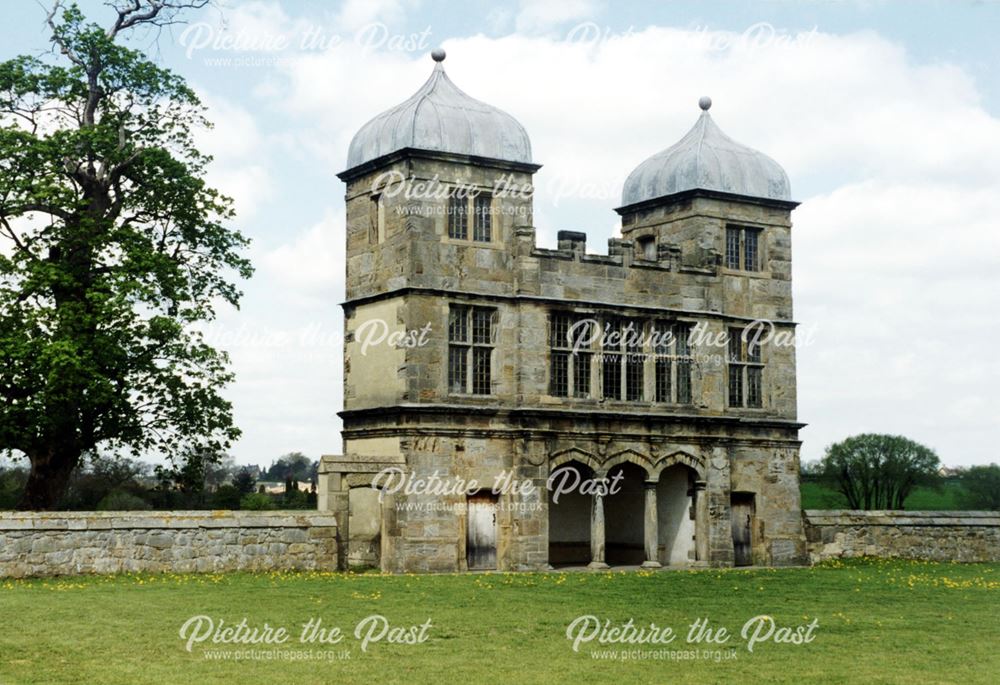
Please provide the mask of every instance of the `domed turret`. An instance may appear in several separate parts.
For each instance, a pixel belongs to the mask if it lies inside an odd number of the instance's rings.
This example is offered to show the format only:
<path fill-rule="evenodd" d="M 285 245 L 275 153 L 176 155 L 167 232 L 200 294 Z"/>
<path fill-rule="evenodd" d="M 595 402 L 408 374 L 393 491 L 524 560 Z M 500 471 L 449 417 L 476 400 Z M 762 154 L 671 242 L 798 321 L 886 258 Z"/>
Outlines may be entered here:
<path fill-rule="evenodd" d="M 767 155 L 736 142 L 721 131 L 708 112 L 712 104 L 710 98 L 704 97 L 698 102 L 703 112 L 694 127 L 676 144 L 652 156 L 641 164 L 628 176 L 623 189 L 622 205 L 627 206 L 695 189 L 715 191 L 755 198 L 785 201 L 791 200 L 789 179 L 781 166 Z"/>
<path fill-rule="evenodd" d="M 407 148 L 474 156 L 512 162 L 531 163 L 530 141 L 524 127 L 507 113 L 471 97 L 458 88 L 448 77 L 443 68 L 444 50 L 438 49 L 431 54 L 436 64 L 431 76 L 417 92 L 406 101 L 372 119 L 359 130 L 350 144 L 347 165 L 351 169 L 396 151 Z"/>

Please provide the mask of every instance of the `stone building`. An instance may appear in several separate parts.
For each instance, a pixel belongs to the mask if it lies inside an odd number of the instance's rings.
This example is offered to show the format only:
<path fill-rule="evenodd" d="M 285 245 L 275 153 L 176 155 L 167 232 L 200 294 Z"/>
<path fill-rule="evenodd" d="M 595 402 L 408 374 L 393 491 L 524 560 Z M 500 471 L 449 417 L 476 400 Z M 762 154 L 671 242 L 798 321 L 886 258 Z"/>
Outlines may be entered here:
<path fill-rule="evenodd" d="M 791 202 L 788 178 L 775 161 L 730 139 L 714 123 L 705 97 L 696 124 L 678 143 L 644 161 L 624 182 L 620 238 L 609 239 L 607 254 L 590 254 L 583 233 L 560 231 L 556 250 L 537 247 L 530 189 L 536 170 L 527 132 L 512 116 L 466 95 L 445 74 L 439 49 L 431 77 L 411 98 L 364 124 L 350 145 L 347 170 L 338 175 L 347 185 L 343 454 L 321 460 L 319 504 L 338 518 L 340 565 L 376 565 L 387 571 L 522 570 L 567 565 L 717 566 L 802 564 L 806 558 L 799 497 L 799 450 L 791 282 Z"/>

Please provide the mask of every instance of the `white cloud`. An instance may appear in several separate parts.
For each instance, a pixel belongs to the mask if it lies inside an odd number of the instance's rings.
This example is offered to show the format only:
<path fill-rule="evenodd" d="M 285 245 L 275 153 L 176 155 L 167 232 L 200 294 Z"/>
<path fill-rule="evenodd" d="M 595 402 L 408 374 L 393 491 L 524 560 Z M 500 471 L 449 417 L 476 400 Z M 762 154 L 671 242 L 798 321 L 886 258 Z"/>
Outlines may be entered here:
<path fill-rule="evenodd" d="M 254 117 L 248 110 L 226 99 L 202 93 L 201 97 L 207 108 L 207 117 L 213 124 L 212 129 L 200 129 L 195 132 L 195 143 L 203 153 L 212 155 L 214 161 L 208 166 L 207 178 L 210 184 L 233 199 L 238 218 L 243 222 L 252 218 L 262 204 L 273 198 L 273 181 L 267 167 L 267 154 L 269 146 Z"/>
<path fill-rule="evenodd" d="M 302 297 L 328 296 L 339 284 L 342 288 L 345 247 L 344 219 L 342 213 L 328 210 L 320 222 L 295 235 L 292 240 L 258 256 L 256 262 L 262 266 L 266 273 L 266 278 L 286 288 L 291 292 Z"/>

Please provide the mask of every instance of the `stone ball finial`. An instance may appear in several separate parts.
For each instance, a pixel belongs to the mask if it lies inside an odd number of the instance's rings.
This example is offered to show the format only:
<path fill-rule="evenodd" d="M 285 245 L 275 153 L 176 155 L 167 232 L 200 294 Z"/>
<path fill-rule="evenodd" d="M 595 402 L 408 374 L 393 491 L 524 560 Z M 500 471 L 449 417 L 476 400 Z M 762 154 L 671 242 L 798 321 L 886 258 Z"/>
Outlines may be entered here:
<path fill-rule="evenodd" d="M 706 96 L 702 96 L 698 102 L 700 109 L 704 111 L 708 111 L 712 105 L 712 101 L 710 97 Z"/>
<path fill-rule="evenodd" d="M 434 61 L 439 63 L 444 61 L 446 54 L 445 50 L 441 48 L 437 48 L 432 51 L 431 56 Z"/>

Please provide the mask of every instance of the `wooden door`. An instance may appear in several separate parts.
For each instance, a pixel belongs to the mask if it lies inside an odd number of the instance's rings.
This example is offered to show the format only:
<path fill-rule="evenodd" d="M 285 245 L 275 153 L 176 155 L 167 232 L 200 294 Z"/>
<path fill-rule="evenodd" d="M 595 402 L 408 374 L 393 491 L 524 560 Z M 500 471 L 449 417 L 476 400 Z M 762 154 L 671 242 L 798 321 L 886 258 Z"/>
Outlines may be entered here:
<path fill-rule="evenodd" d="M 731 497 L 731 520 L 734 551 L 734 566 L 747 566 L 752 565 L 752 534 L 754 519 L 754 493 L 733 493 Z"/>
<path fill-rule="evenodd" d="M 497 526 L 496 521 L 496 514 L 497 502 L 495 496 L 488 494 L 481 495 L 477 494 L 468 496 L 467 541 L 467 560 L 469 569 L 495 569 L 497 565 L 496 560 Z"/>

